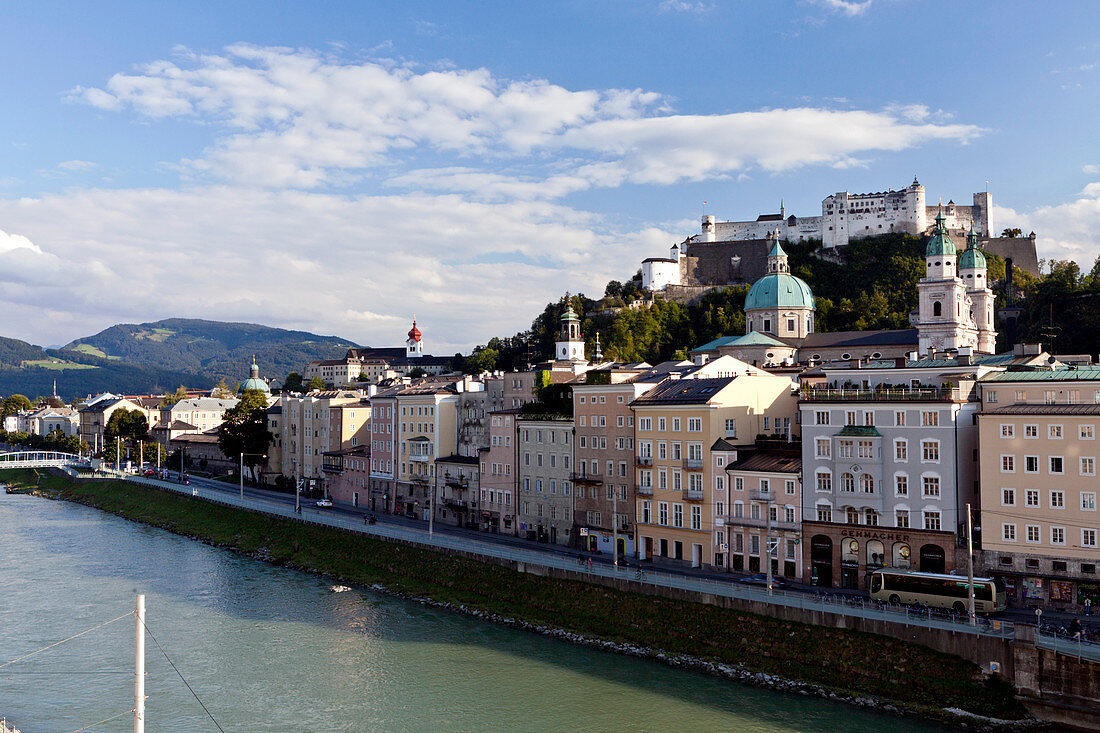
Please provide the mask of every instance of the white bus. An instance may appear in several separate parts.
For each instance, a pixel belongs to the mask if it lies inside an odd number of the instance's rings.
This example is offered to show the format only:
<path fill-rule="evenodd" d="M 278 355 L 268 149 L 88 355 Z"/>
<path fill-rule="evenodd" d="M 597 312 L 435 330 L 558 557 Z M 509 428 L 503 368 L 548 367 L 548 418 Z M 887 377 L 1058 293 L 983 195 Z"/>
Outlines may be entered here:
<path fill-rule="evenodd" d="M 932 607 L 951 608 L 957 612 L 966 613 L 968 605 L 968 582 L 966 576 L 886 569 L 873 571 L 870 581 L 870 594 L 872 598 L 890 603 L 907 605 L 917 603 Z M 998 580 L 974 577 L 973 582 L 976 612 L 987 613 L 1003 611 L 1006 607 L 1006 591 Z"/>

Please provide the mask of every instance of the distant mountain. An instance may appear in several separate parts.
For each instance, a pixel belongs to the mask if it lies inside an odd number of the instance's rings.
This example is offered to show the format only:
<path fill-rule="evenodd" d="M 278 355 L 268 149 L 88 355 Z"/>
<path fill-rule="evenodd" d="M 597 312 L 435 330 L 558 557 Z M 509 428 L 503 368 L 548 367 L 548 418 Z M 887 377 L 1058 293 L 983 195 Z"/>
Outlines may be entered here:
<path fill-rule="evenodd" d="M 356 344 L 346 339 L 245 323 L 236 323 L 191 319 L 167 319 L 150 323 L 116 325 L 92 336 L 75 340 L 63 348 L 62 353 L 89 356 L 109 361 L 116 360 L 143 367 L 192 373 L 216 380 L 224 378 L 231 384 L 247 378 L 249 366 L 254 355 L 264 377 L 273 377 L 281 381 L 289 371 L 301 372 L 308 361 L 339 357 Z"/>
<path fill-rule="evenodd" d="M 31 398 L 52 394 L 55 386 L 58 395 L 69 401 L 91 394 L 107 391 L 131 394 L 155 394 L 173 390 L 181 384 L 200 389 L 212 387 L 215 381 L 209 377 L 173 370 L 145 367 L 77 352 L 42 348 L 19 340 L 0 337 L 0 395 L 23 394 Z"/>

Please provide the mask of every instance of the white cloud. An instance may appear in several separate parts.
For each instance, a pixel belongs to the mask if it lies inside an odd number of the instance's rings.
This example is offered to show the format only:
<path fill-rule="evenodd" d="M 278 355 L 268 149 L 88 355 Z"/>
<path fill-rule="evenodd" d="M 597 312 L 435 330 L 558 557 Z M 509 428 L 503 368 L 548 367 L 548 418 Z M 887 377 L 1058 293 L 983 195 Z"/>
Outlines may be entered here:
<path fill-rule="evenodd" d="M 64 171 L 85 171 L 94 169 L 98 167 L 97 164 L 89 161 L 79 160 L 70 160 L 61 162 L 57 166 L 57 168 Z"/>
<path fill-rule="evenodd" d="M 1025 235 L 1032 231 L 1037 233 L 1036 245 L 1040 259 L 1074 259 L 1085 270 L 1089 270 L 1100 253 L 1100 182 L 1094 182 L 1085 186 L 1075 200 L 1064 203 L 1041 206 L 1030 212 L 1020 212 L 1007 207 L 994 206 L 994 220 L 998 230 L 1011 227 L 1019 227 Z"/>
<path fill-rule="evenodd" d="M 1100 166 L 1093 164 L 1087 164 L 1082 167 L 1082 172 L 1089 175 L 1094 175 L 1100 172 Z"/>
<path fill-rule="evenodd" d="M 181 52 L 178 62 L 158 61 L 144 65 L 137 74 L 115 74 L 102 89 L 77 88 L 72 95 L 103 109 L 129 108 L 146 118 L 183 117 L 217 125 L 223 133 L 201 156 L 182 162 L 191 175 L 247 185 L 320 189 L 389 170 L 406 158 L 426 153 L 450 159 L 448 179 L 466 191 L 472 182 L 473 162 L 482 160 L 491 173 L 480 172 L 491 195 L 544 182 L 542 197 L 558 196 L 592 186 L 618 186 L 625 182 L 667 184 L 735 173 L 754 166 L 774 171 L 819 164 L 843 166 L 861 163 L 867 153 L 905 149 L 935 139 L 966 141 L 981 132 L 974 125 L 946 124 L 947 115 L 916 104 L 878 111 L 839 111 L 807 107 L 704 116 L 672 114 L 662 95 L 638 89 L 569 90 L 545 80 L 501 80 L 484 69 L 415 71 L 378 62 L 346 62 L 314 52 L 238 44 L 215 56 Z M 545 165 L 560 156 L 581 156 L 572 171 Z M 525 168 L 503 179 L 498 171 L 509 164 Z M 401 173 L 390 182 L 424 180 Z M 435 191 L 444 181 L 427 183 Z"/>
<path fill-rule="evenodd" d="M 813 3 L 831 10 L 839 12 L 850 17 L 863 15 L 872 5 L 872 0 L 812 0 Z"/>
<path fill-rule="evenodd" d="M 875 155 L 939 141 L 963 144 L 982 131 L 917 105 L 873 111 L 806 107 L 698 115 L 674 114 L 664 96 L 645 90 L 570 90 L 542 79 L 500 80 L 484 69 L 418 69 L 384 61 L 350 61 L 313 51 L 236 45 L 212 56 L 177 48 L 176 56 L 113 77 L 101 88 L 76 88 L 69 97 L 103 110 L 127 112 L 153 124 L 166 117 L 189 120 L 210 130 L 210 145 L 177 164 L 184 181 L 182 189 L 74 189 L 37 198 L 0 200 L 0 223 L 17 234 L 0 236 L 0 312 L 11 313 L 15 336 L 60 343 L 119 322 L 183 316 L 250 321 L 334 334 L 369 344 L 400 344 L 414 312 L 434 353 L 450 353 L 526 327 L 545 303 L 567 290 L 598 295 L 608 279 L 629 279 L 642 258 L 663 251 L 698 224 L 654 221 L 627 225 L 560 202 L 565 197 L 590 189 L 733 178 L 820 165 L 842 167 L 862 164 Z"/>
<path fill-rule="evenodd" d="M 659 11 L 664 12 L 679 12 L 702 13 L 708 12 L 714 8 L 713 4 L 699 0 L 662 0 L 658 6 Z"/>

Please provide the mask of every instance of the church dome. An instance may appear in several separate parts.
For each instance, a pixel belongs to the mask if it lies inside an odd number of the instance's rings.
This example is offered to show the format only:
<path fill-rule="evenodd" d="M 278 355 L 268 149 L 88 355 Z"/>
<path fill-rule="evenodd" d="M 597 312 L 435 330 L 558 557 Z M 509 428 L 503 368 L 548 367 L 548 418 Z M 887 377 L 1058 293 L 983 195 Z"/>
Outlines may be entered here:
<path fill-rule="evenodd" d="M 958 267 L 960 270 L 967 269 L 984 269 L 988 266 L 983 253 L 977 246 L 977 236 L 972 227 L 967 236 L 967 246 L 959 259 Z"/>
<path fill-rule="evenodd" d="M 941 211 L 936 218 L 936 225 L 926 247 L 926 257 L 954 256 L 958 253 L 954 243 L 950 238 L 944 225 L 944 218 Z"/>
<path fill-rule="evenodd" d="M 814 298 L 811 290 L 807 283 L 799 278 L 786 273 L 772 273 L 764 276 L 755 282 L 748 293 L 744 306 L 746 310 L 756 308 L 814 308 Z"/>
<path fill-rule="evenodd" d="M 422 332 L 418 329 L 415 318 L 413 321 L 412 327 L 408 333 L 408 340 L 415 341 L 422 341 Z"/>
<path fill-rule="evenodd" d="M 255 390 L 266 394 L 270 394 L 270 388 L 266 382 L 259 377 L 259 368 L 255 361 L 250 365 L 250 377 L 240 384 L 240 392 L 242 393 L 248 390 Z"/>

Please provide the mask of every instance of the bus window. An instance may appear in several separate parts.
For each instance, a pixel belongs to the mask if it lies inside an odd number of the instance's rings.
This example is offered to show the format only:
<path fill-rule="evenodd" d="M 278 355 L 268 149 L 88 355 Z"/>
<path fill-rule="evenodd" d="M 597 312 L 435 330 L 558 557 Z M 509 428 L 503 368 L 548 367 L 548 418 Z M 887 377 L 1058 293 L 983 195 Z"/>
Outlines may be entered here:
<path fill-rule="evenodd" d="M 880 574 L 873 574 L 871 578 L 871 587 L 870 589 L 871 593 L 875 593 L 881 591 L 883 582 L 883 576 Z"/>

